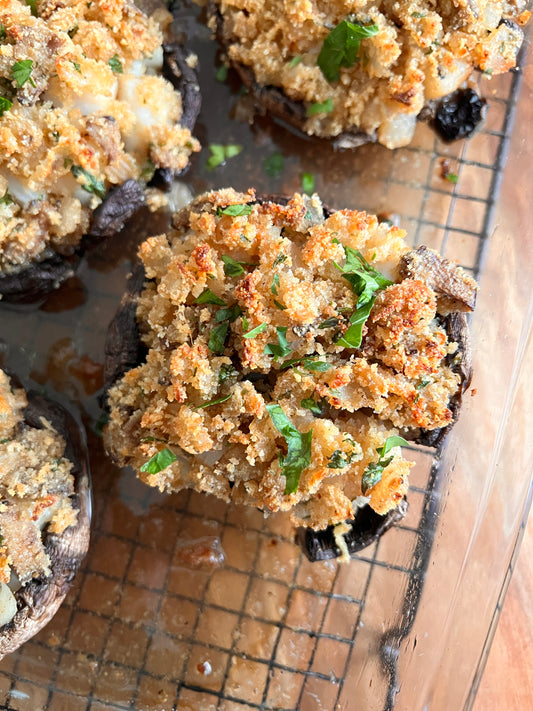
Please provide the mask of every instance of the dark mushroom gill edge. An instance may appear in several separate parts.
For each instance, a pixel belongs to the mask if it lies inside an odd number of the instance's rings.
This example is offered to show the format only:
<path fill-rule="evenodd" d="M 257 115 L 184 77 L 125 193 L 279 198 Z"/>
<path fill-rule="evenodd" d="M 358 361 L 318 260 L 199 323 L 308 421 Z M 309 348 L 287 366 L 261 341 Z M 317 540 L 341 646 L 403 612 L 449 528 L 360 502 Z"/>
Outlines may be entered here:
<path fill-rule="evenodd" d="M 136 319 L 137 303 L 145 282 L 144 266 L 138 264 L 128 280 L 127 288 L 120 305 L 108 329 L 105 346 L 104 375 L 107 390 L 129 370 L 137 366 L 146 357 L 146 350 L 140 339 L 140 334 Z M 449 339 L 457 343 L 460 357 L 449 356 L 449 366 L 461 377 L 461 386 L 448 405 L 454 418 L 448 427 L 430 431 L 421 430 L 405 435 L 410 440 L 423 445 L 440 448 L 458 416 L 463 394 L 470 384 L 471 376 L 471 363 L 468 328 L 465 313 L 454 311 L 441 319 Z M 343 535 L 350 555 L 371 544 L 392 526 L 402 520 L 407 513 L 408 505 L 405 498 L 397 508 L 384 515 L 376 514 L 368 504 L 358 509 L 354 519 L 347 521 L 351 531 Z M 300 527 L 296 532 L 296 541 L 310 561 L 316 561 L 341 556 L 342 552 L 335 543 L 334 526 L 319 532 Z M 273 202 L 286 205 L 289 199 L 281 196 L 265 196 L 255 199 L 257 203 Z M 434 286 L 446 299 L 445 285 Z M 324 207 L 324 218 L 330 216 L 334 211 Z M 403 267 L 405 274 L 411 269 L 409 262 L 404 262 Z M 426 248 L 421 246 L 416 253 L 424 255 Z M 456 301 L 453 295 L 450 300 Z"/>
<path fill-rule="evenodd" d="M 14 651 L 43 628 L 55 614 L 64 599 L 88 549 L 90 532 L 91 502 L 89 469 L 84 431 L 71 413 L 60 405 L 30 391 L 27 395 L 29 405 L 24 411 L 24 418 L 27 424 L 38 428 L 42 427 L 41 417 L 45 417 L 66 441 L 65 455 L 73 464 L 72 472 L 75 482 L 75 496 L 73 504 L 79 510 L 77 524 L 68 528 L 60 535 L 43 532 L 45 539 L 45 549 L 51 560 L 51 574 L 46 578 L 36 578 L 15 593 L 17 604 L 17 613 L 9 623 L 0 628 L 0 660 L 6 655 Z"/>

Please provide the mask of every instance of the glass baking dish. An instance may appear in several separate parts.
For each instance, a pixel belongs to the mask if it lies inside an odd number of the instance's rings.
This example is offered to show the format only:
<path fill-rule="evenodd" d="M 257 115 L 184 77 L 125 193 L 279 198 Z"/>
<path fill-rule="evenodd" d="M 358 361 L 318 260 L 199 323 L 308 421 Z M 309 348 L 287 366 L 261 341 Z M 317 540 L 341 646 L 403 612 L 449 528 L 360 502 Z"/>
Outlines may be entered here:
<path fill-rule="evenodd" d="M 416 461 L 409 494 L 410 509 L 405 521 L 344 565 L 331 561 L 310 564 L 293 544 L 293 530 L 284 515 L 265 518 L 259 513 L 191 493 L 165 497 L 139 483 L 131 470 L 118 471 L 103 455 L 100 436 L 103 350 L 106 328 L 117 307 L 140 239 L 165 229 L 166 216 L 137 216 L 120 237 L 98 246 L 85 257 L 76 276 L 38 308 L 16 308 L 0 303 L 0 328 L 3 362 L 45 392 L 76 404 L 87 428 L 94 487 L 94 515 L 90 553 L 64 604 L 48 628 L 0 663 L 0 709 L 23 711 L 142 710 L 246 711 L 267 709 L 313 711 L 469 709 L 473 701 L 527 513 L 531 482 L 531 348 L 533 245 L 527 229 L 533 213 L 527 182 L 533 149 L 526 141 L 533 111 L 531 58 L 524 52 L 521 71 L 479 82 L 491 105 L 483 129 L 468 141 L 444 145 L 421 123 L 411 146 L 391 152 L 375 144 L 336 154 L 328 144 L 305 139 L 264 117 L 249 125 L 251 101 L 231 71 L 225 83 L 214 79 L 219 59 L 206 27 L 186 16 L 187 32 L 200 59 L 203 109 L 195 132 L 205 147 L 182 182 L 181 195 L 229 185 L 272 195 L 300 190 L 302 172 L 314 173 L 317 191 L 330 207 L 363 209 L 399 218 L 412 244 L 426 244 L 458 262 L 480 280 L 479 304 L 471 321 L 474 378 L 457 423 L 437 459 L 434 451 L 414 446 L 410 454 Z M 242 153 L 210 173 L 205 166 L 209 143 L 242 144 Z M 266 175 L 261 161 L 277 151 L 284 155 L 284 170 L 277 179 Z M 457 184 L 445 179 L 446 172 L 458 175 Z"/>

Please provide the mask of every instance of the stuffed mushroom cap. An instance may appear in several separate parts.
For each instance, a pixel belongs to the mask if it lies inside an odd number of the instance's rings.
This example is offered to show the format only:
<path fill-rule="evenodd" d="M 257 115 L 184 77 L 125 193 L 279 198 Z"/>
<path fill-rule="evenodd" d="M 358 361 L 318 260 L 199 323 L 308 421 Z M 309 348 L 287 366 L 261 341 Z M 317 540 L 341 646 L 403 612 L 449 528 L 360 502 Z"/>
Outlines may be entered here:
<path fill-rule="evenodd" d="M 224 47 L 228 60 L 255 95 L 260 106 L 308 134 L 333 139 L 340 146 L 348 147 L 369 141 L 377 141 L 390 148 L 407 145 L 412 139 L 417 117 L 424 108 L 459 89 L 477 67 L 488 75 L 502 73 L 513 67 L 524 36 L 521 27 L 529 18 L 525 2 L 511 3 L 499 0 L 484 2 L 462 0 L 452 3 L 447 0 L 373 3 L 338 0 L 331 2 L 311 2 L 304 0 L 288 3 L 278 0 L 266 3 L 258 1 L 217 0 L 209 3 L 210 25 Z M 482 111 L 476 111 L 477 120 L 482 119 Z"/>
<path fill-rule="evenodd" d="M 190 132 L 199 107 L 196 100 L 192 116 L 182 100 L 181 88 L 193 83 L 199 101 L 196 83 L 188 75 L 197 59 L 192 55 L 178 64 L 171 47 L 163 47 L 163 27 L 172 20 L 167 10 L 159 10 L 149 19 L 129 0 L 87 2 L 76 0 L 58 3 L 53 0 L 38 0 L 33 7 L 17 0 L 3 2 L 0 44 L 0 75 L 2 87 L 0 103 L 0 292 L 8 298 L 30 287 L 22 275 L 36 266 L 43 265 L 34 280 L 54 284 L 72 273 L 75 252 L 84 234 L 107 235 L 118 231 L 126 218 L 146 200 L 155 209 L 166 201 L 160 192 L 145 187 L 158 170 L 178 174 L 187 168 L 191 154 L 200 148 Z M 173 84 L 169 60 L 176 71 Z"/>
<path fill-rule="evenodd" d="M 228 189 L 202 195 L 174 216 L 174 231 L 147 239 L 139 248 L 146 280 L 141 294 L 134 285 L 111 329 L 107 346 L 110 420 L 103 433 L 106 449 L 119 466 L 131 465 L 145 483 L 169 492 L 190 488 L 269 511 L 289 511 L 294 525 L 320 530 L 349 520 L 364 502 L 382 516 L 395 509 L 406 494 L 411 464 L 399 447 L 422 432 L 442 432 L 454 419 L 453 404 L 464 384 L 457 369 L 463 358 L 459 344 L 449 338 L 444 321 L 452 303 L 441 300 L 435 278 L 416 269 L 424 259 L 439 265 L 445 282 L 454 276 L 464 292 L 451 306 L 457 312 L 474 308 L 476 284 L 464 271 L 428 250 L 425 257 L 405 245 L 403 231 L 355 209 L 326 213 L 318 196 L 295 195 L 287 201 L 256 200 L 253 189 L 244 194 Z M 138 337 L 128 338 L 135 330 L 119 320 L 137 314 Z"/>
<path fill-rule="evenodd" d="M 90 509 L 89 478 L 84 437 L 77 422 L 64 408 L 32 393 L 27 396 L 23 389 L 17 387 L 4 371 L 0 371 L 0 658 L 16 649 L 41 629 L 53 616 L 64 598 L 88 548 Z"/>

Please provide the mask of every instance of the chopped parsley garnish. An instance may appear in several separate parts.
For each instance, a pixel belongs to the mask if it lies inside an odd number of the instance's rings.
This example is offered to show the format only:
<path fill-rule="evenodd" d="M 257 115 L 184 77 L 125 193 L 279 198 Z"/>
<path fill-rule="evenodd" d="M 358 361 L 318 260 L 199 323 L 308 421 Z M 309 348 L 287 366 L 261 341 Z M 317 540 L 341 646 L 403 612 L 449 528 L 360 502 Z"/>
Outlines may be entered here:
<path fill-rule="evenodd" d="M 164 448 L 151 457 L 146 463 L 141 466 L 140 471 L 149 473 L 150 474 L 156 474 L 168 467 L 168 466 L 178 459 L 169 448 Z"/>
<path fill-rule="evenodd" d="M 272 154 L 263 160 L 262 164 L 264 170 L 267 175 L 274 178 L 279 176 L 282 172 L 284 168 L 284 159 L 282 154 L 278 152 Z"/>
<path fill-rule="evenodd" d="M 282 473 L 286 478 L 285 495 L 290 494 L 297 491 L 301 473 L 311 465 L 311 455 L 312 429 L 305 433 L 300 433 L 292 424 L 279 404 L 272 403 L 265 406 L 276 430 L 283 436 L 287 444 L 287 453 L 284 457 L 281 453 L 279 459 Z"/>
<path fill-rule="evenodd" d="M 313 103 L 308 106 L 306 110 L 306 116 L 309 117 L 322 113 L 331 113 L 334 107 L 332 99 L 328 97 L 324 102 L 320 103 Z"/>
<path fill-rule="evenodd" d="M 273 278 L 270 290 L 273 295 L 278 295 L 278 289 L 280 286 L 280 279 L 278 274 L 276 273 Z"/>
<path fill-rule="evenodd" d="M 233 277 L 237 277 L 245 273 L 243 266 L 251 266 L 255 267 L 258 266 L 257 263 L 248 262 L 235 260 L 227 255 L 221 255 L 221 259 L 224 264 L 224 272 L 226 276 Z"/>
<path fill-rule="evenodd" d="M 73 65 L 75 69 L 78 73 L 81 73 L 81 68 L 79 63 L 73 60 L 71 60 L 71 62 Z"/>
<path fill-rule="evenodd" d="M 209 350 L 213 353 L 219 355 L 223 353 L 224 351 L 229 328 L 229 323 L 226 321 L 217 325 L 211 330 L 208 345 Z"/>
<path fill-rule="evenodd" d="M 425 14 L 418 12 L 412 12 L 411 15 L 412 17 L 417 19 L 421 19 L 426 17 L 426 14 Z"/>
<path fill-rule="evenodd" d="M 116 54 L 108 60 L 108 64 L 114 73 L 121 74 L 123 73 L 123 66 L 117 54 Z"/>
<path fill-rule="evenodd" d="M 301 63 L 303 58 L 300 56 L 297 55 L 293 57 L 289 63 L 289 67 L 292 68 L 296 66 L 300 63 Z"/>
<path fill-rule="evenodd" d="M 17 84 L 20 89 L 28 80 L 34 88 L 36 85 L 31 75 L 33 68 L 33 60 L 29 59 L 25 59 L 14 63 L 11 68 L 11 74 L 12 78 Z"/>
<path fill-rule="evenodd" d="M 324 329 L 334 327 L 338 325 L 340 320 L 336 317 L 330 317 L 318 325 L 318 329 Z"/>
<path fill-rule="evenodd" d="M 283 370 L 293 366 L 299 364 L 305 369 L 312 372 L 325 372 L 330 369 L 332 365 L 324 361 L 314 360 L 310 357 L 306 357 L 302 358 L 295 358 L 290 360 L 283 364 L 281 369 Z"/>
<path fill-rule="evenodd" d="M 85 179 L 85 182 L 80 185 L 85 191 L 96 195 L 102 199 L 105 195 L 106 191 L 104 182 L 95 178 L 92 174 L 82 167 L 74 164 L 71 168 L 72 175 L 77 179 L 81 177 Z"/>
<path fill-rule="evenodd" d="M 36 0 L 25 0 L 26 5 L 30 7 L 32 16 L 37 17 L 37 9 Z"/>
<path fill-rule="evenodd" d="M 4 194 L 0 199 L 0 206 L 8 206 L 12 204 L 14 202 L 11 196 L 7 190 Z"/>
<path fill-rule="evenodd" d="M 234 304 L 233 306 L 218 310 L 215 315 L 215 322 L 220 323 L 226 320 L 232 322 L 236 320 L 242 313 L 242 311 L 238 304 Z"/>
<path fill-rule="evenodd" d="M 267 323 L 263 323 L 258 326 L 254 328 L 246 333 L 244 333 L 242 337 L 248 339 L 254 338 L 261 333 L 265 331 L 267 327 Z M 243 319 L 243 327 L 245 322 L 244 317 Z"/>
<path fill-rule="evenodd" d="M 5 112 L 10 110 L 12 106 L 12 102 L 8 99 L 0 96 L 0 118 Z"/>
<path fill-rule="evenodd" d="M 358 59 L 361 40 L 374 36 L 378 33 L 379 28 L 375 23 L 365 26 L 344 20 L 332 30 L 325 39 L 321 50 L 318 56 L 317 63 L 325 78 L 330 82 L 336 82 L 339 78 L 339 69 L 343 67 L 348 68 L 353 66 Z"/>
<path fill-rule="evenodd" d="M 452 173 L 446 173 L 445 176 L 446 180 L 453 184 L 457 184 L 458 182 L 458 174 Z"/>
<path fill-rule="evenodd" d="M 5 27 L 1 22 L 0 25 L 0 40 L 1 40 L 5 39 L 7 35 Z"/>
<path fill-rule="evenodd" d="M 242 216 L 251 214 L 252 210 L 253 209 L 251 205 L 243 204 L 234 204 L 228 206 L 225 208 L 217 208 L 217 216 L 225 215 L 236 216 Z"/>
<path fill-rule="evenodd" d="M 210 290 L 211 289 L 206 288 L 194 301 L 195 304 L 211 304 L 224 306 L 226 305 L 224 301 Z"/>
<path fill-rule="evenodd" d="M 278 301 L 274 299 L 274 303 L 277 308 L 281 310 L 285 310 L 288 308 L 282 304 Z"/>
<path fill-rule="evenodd" d="M 264 349 L 263 353 L 269 355 L 273 355 L 276 362 L 280 357 L 284 357 L 291 352 L 291 348 L 286 338 L 287 327 L 277 327 L 276 329 L 278 341 L 278 344 L 272 343 L 267 343 Z"/>
<path fill-rule="evenodd" d="M 350 317 L 350 326 L 342 336 L 337 340 L 337 344 L 349 348 L 359 348 L 362 340 L 363 327 L 370 313 L 375 300 L 377 291 L 382 290 L 393 283 L 370 265 L 357 250 L 345 246 L 346 262 L 344 267 L 337 266 L 343 273 L 343 277 L 349 282 L 352 289 L 358 297 L 356 310 Z"/>
<path fill-rule="evenodd" d="M 310 410 L 314 417 L 321 417 L 324 413 L 324 400 L 316 401 L 311 397 L 307 398 L 301 400 L 301 406 L 306 409 Z"/>
<path fill-rule="evenodd" d="M 281 254 L 278 254 L 273 263 L 273 267 L 275 267 L 284 262 L 288 259 L 288 256 L 284 254 L 280 253 Z"/>
<path fill-rule="evenodd" d="M 227 380 L 238 376 L 238 371 L 230 364 L 223 364 L 219 370 L 218 379 L 218 383 L 221 384 Z"/>
<path fill-rule="evenodd" d="M 206 408 L 215 405 L 220 404 L 225 402 L 231 398 L 233 393 L 231 393 L 225 396 L 208 402 L 198 406 L 194 408 L 196 410 Z"/>
<path fill-rule="evenodd" d="M 313 173 L 304 172 L 302 175 L 302 188 L 303 192 L 311 196 L 315 189 L 315 177 Z"/>
<path fill-rule="evenodd" d="M 392 436 L 387 438 L 384 444 L 381 448 L 376 449 L 380 459 L 376 462 L 371 462 L 366 468 L 362 478 L 362 491 L 363 495 L 381 480 L 383 471 L 393 461 L 393 455 L 387 458 L 387 455 L 393 447 L 408 445 L 408 442 L 403 438 L 399 436 Z"/>
<path fill-rule="evenodd" d="M 420 391 L 425 388 L 425 387 L 431 383 L 431 379 L 423 379 L 415 386 L 415 391 L 416 389 L 417 393 L 413 401 L 413 404 L 415 404 L 419 401 L 420 395 Z"/>
<path fill-rule="evenodd" d="M 228 74 L 228 66 L 224 64 L 222 64 L 217 70 L 215 74 L 215 76 L 216 80 L 222 83 L 226 81 Z"/>
<path fill-rule="evenodd" d="M 70 29 L 69 29 L 67 33 L 71 39 L 73 38 L 78 31 L 79 29 L 79 25 L 77 24 Z"/>
<path fill-rule="evenodd" d="M 209 170 L 213 170 L 220 165 L 224 164 L 227 160 L 240 154 L 243 146 L 231 144 L 226 146 L 219 144 L 212 144 L 208 146 L 211 154 L 207 161 L 206 165 Z"/>

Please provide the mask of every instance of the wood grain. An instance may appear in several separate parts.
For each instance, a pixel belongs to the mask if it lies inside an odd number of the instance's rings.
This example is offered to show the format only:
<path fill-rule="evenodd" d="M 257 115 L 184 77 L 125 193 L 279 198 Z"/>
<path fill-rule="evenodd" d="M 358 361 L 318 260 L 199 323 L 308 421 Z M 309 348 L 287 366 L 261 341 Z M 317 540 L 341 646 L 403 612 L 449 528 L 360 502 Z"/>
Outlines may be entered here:
<path fill-rule="evenodd" d="M 472 711 L 523 711 L 533 708 L 533 568 L 530 563 L 533 558 L 533 517 L 530 516 L 520 550 L 517 563 L 505 600 L 501 616 L 475 703 Z"/>

